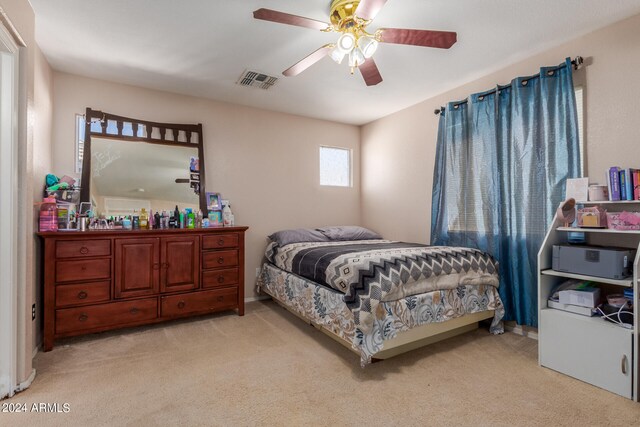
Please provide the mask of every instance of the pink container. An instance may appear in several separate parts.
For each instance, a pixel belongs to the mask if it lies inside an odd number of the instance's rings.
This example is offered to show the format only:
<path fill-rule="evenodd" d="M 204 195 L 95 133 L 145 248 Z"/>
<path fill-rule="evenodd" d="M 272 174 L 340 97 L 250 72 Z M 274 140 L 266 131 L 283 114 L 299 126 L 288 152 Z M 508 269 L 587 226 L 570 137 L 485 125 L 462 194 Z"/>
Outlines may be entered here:
<path fill-rule="evenodd" d="M 626 212 L 607 212 L 607 219 L 609 229 L 624 230 L 640 230 L 640 212 Z"/>
<path fill-rule="evenodd" d="M 48 197 L 44 199 L 44 200 L 40 208 L 39 217 L 39 232 L 50 231 L 58 231 L 58 213 L 57 208 L 56 201 L 55 197 Z"/>

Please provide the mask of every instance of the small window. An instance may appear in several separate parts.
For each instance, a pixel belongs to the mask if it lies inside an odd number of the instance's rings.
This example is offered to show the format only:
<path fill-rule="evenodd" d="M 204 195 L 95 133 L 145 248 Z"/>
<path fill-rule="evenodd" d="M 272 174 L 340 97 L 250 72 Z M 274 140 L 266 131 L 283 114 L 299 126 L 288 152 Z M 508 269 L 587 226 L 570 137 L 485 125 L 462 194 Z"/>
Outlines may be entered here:
<path fill-rule="evenodd" d="M 320 185 L 327 186 L 351 187 L 351 150 L 342 148 L 330 147 L 321 146 L 319 152 L 320 156 Z"/>

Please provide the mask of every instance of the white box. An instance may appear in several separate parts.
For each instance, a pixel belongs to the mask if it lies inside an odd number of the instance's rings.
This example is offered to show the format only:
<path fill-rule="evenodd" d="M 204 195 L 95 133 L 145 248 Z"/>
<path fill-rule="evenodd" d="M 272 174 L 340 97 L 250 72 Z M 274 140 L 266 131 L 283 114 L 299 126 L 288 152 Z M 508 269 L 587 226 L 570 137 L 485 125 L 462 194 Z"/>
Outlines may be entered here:
<path fill-rule="evenodd" d="M 559 302 L 562 304 L 567 304 L 594 308 L 598 305 L 600 297 L 600 288 L 584 288 L 580 290 L 567 290 L 559 292 Z"/>
<path fill-rule="evenodd" d="M 569 312 L 586 316 L 595 316 L 595 311 L 593 308 L 581 306 L 564 304 L 552 300 L 548 300 L 547 306 L 552 308 Z"/>

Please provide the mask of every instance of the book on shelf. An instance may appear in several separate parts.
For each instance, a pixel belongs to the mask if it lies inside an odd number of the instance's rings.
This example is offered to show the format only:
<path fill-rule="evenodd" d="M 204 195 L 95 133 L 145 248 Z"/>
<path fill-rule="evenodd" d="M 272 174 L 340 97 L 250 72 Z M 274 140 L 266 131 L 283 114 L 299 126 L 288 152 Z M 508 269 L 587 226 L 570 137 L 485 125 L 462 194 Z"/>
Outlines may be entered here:
<path fill-rule="evenodd" d="M 609 197 L 610 201 L 617 201 L 621 200 L 620 197 L 620 167 L 614 166 L 608 169 L 608 173 L 607 178 L 608 176 Z"/>
<path fill-rule="evenodd" d="M 622 176 L 624 174 L 625 196 L 626 196 L 625 200 L 634 200 L 634 195 L 633 174 L 635 169 L 630 168 L 626 168 L 621 171 Z"/>
<path fill-rule="evenodd" d="M 607 169 L 606 174 L 606 181 L 609 197 L 609 201 L 627 201 L 640 200 L 640 169 L 630 168 L 622 168 L 614 166 Z"/>

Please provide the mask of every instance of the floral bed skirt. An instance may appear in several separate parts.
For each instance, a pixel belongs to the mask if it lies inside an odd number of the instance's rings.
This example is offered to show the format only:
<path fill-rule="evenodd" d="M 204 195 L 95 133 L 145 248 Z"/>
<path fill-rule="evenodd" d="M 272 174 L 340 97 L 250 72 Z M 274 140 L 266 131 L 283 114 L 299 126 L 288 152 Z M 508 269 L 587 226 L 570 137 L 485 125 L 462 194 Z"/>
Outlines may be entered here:
<path fill-rule="evenodd" d="M 490 332 L 496 334 L 504 332 L 502 321 L 504 309 L 496 288 L 490 285 L 475 285 L 460 286 L 455 289 L 429 292 L 407 297 L 394 301 L 384 302 L 377 307 L 373 330 L 366 334 L 356 327 L 353 314 L 344 303 L 343 294 L 282 270 L 266 262 L 262 268 L 257 284 L 258 291 L 266 293 L 295 311 L 305 318 L 316 324 L 323 326 L 351 344 L 360 353 L 362 366 L 371 362 L 371 357 L 383 349 L 384 341 L 392 339 L 399 333 L 424 324 L 442 322 L 469 314 L 491 310 L 495 310 Z"/>

